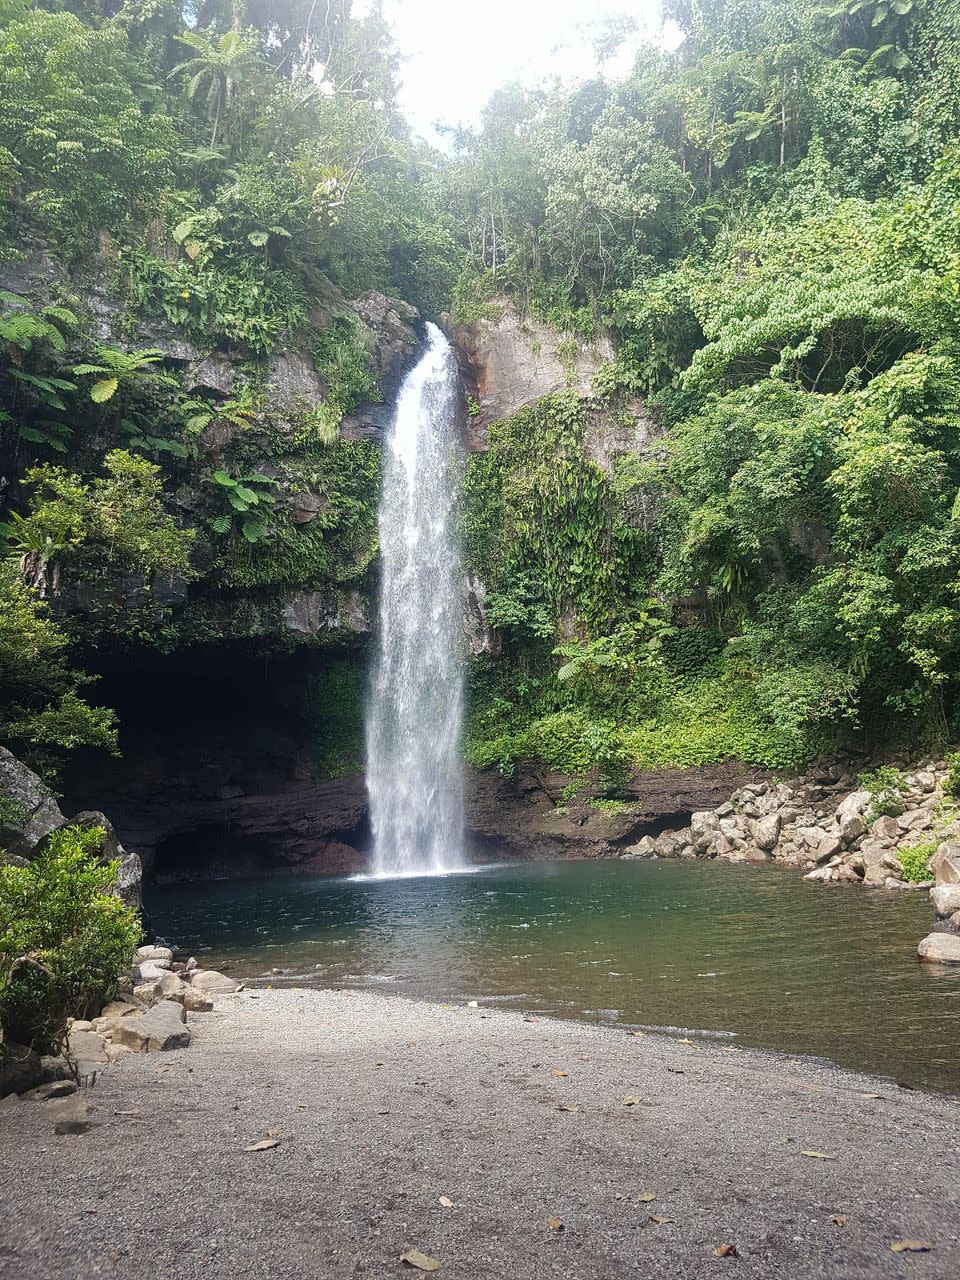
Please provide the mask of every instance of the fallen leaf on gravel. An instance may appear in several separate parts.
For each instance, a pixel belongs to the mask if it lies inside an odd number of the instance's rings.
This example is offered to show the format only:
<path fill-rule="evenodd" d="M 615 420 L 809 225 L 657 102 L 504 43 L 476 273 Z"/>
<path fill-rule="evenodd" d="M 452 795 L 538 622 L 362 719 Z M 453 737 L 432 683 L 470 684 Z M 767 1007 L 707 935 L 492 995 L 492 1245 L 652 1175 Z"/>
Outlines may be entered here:
<path fill-rule="evenodd" d="M 625 1095 L 623 1102 L 623 1106 L 630 1107 L 642 1104 L 642 1100 L 639 1096 L 631 1095 Z"/>
<path fill-rule="evenodd" d="M 858 1095 L 862 1098 L 870 1100 L 884 1100 L 884 1095 L 877 1093 L 865 1092 Z"/>
<path fill-rule="evenodd" d="M 534 1016 L 526 1016 L 524 1019 L 525 1022 L 530 1023 L 537 1023 L 539 1020 L 539 1018 Z"/>
<path fill-rule="evenodd" d="M 814 1150 L 802 1150 L 801 1155 L 809 1158 L 813 1158 L 825 1160 L 835 1160 L 837 1157 L 833 1155 Z"/>
<path fill-rule="evenodd" d="M 925 1252 L 930 1251 L 932 1247 L 930 1243 L 924 1240 L 910 1238 L 892 1242 L 889 1247 L 891 1251 L 895 1253 L 910 1252 Z"/>
<path fill-rule="evenodd" d="M 453 1207 L 453 1203 L 451 1199 L 444 1195 L 441 1195 L 438 1202 L 442 1207 L 451 1208 Z"/>
<path fill-rule="evenodd" d="M 279 1145 L 278 1139 L 274 1138 L 267 1138 L 249 1145 L 244 1148 L 244 1152 L 256 1152 L 273 1148 Z"/>
<path fill-rule="evenodd" d="M 635 1037 L 642 1037 L 646 1034 L 642 1031 L 634 1030 L 629 1032 L 630 1036 Z"/>
<path fill-rule="evenodd" d="M 560 1231 L 564 1229 L 564 1223 L 562 1219 L 554 1216 L 549 1216 L 546 1221 L 548 1226 L 553 1230 Z"/>
<path fill-rule="evenodd" d="M 674 1222 L 674 1220 L 666 1216 L 658 1215 L 649 1215 L 649 1221 L 655 1224 L 660 1225 L 670 1224 Z"/>
<path fill-rule="evenodd" d="M 552 1070 L 551 1075 L 558 1078 L 564 1078 L 569 1074 L 565 1071 L 561 1070 Z"/>
<path fill-rule="evenodd" d="M 139 1110 L 135 1109 L 127 1109 L 125 1110 L 114 1111 L 114 1115 L 126 1117 L 130 1117 L 139 1116 L 140 1114 Z"/>
<path fill-rule="evenodd" d="M 561 1104 L 557 1109 L 564 1112 L 576 1112 L 578 1108 L 576 1105 L 570 1104 Z"/>
<path fill-rule="evenodd" d="M 831 1220 L 833 1224 L 839 1226 L 843 1226 L 846 1220 L 844 1215 L 834 1215 Z"/>
<path fill-rule="evenodd" d="M 736 1258 L 740 1256 L 735 1245 L 731 1243 L 723 1243 L 713 1250 L 713 1256 L 718 1257 L 731 1257 Z"/>
<path fill-rule="evenodd" d="M 650 1203 L 656 1199 L 656 1193 L 650 1192 L 644 1192 L 638 1195 L 637 1200 L 638 1203 Z"/>
<path fill-rule="evenodd" d="M 667 1066 L 667 1071 L 674 1074 L 685 1074 L 685 1071 L 683 1069 Z"/>
<path fill-rule="evenodd" d="M 400 1255 L 400 1261 L 411 1267 L 424 1272 L 433 1272 L 439 1270 L 440 1265 L 439 1261 L 414 1248 L 409 1248 Z"/>

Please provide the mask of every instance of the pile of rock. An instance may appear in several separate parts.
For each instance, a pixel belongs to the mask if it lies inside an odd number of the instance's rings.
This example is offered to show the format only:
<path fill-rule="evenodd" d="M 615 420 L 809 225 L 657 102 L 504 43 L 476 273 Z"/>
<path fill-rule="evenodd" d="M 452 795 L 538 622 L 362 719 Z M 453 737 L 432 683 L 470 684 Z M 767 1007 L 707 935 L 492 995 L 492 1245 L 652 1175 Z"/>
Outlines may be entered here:
<path fill-rule="evenodd" d="M 874 815 L 875 797 L 838 763 L 787 782 L 754 782 L 742 787 L 717 809 L 693 813 L 688 827 L 645 837 L 625 852 L 627 857 L 709 857 L 731 861 L 774 860 L 804 868 L 809 879 L 891 888 L 928 888 L 934 884 L 933 877 L 921 883 L 906 882 L 898 851 L 923 843 L 948 842 L 960 833 L 953 804 L 942 790 L 949 769 L 945 761 L 928 761 L 903 774 L 896 801 L 883 816 Z"/>
<path fill-rule="evenodd" d="M 137 950 L 123 997 L 107 1004 L 96 1018 L 68 1021 L 66 1056 L 44 1058 L 20 1046 L 6 1046 L 9 1051 L 0 1062 L 0 1095 L 13 1093 L 38 1099 L 58 1096 L 59 1081 L 67 1077 L 90 1078 L 105 1067 L 130 1054 L 186 1048 L 192 1039 L 186 1016 L 213 1010 L 212 995 L 234 992 L 240 988 L 240 983 L 218 971 L 201 969 L 194 958 L 178 963 L 171 948 L 145 945 Z"/>
<path fill-rule="evenodd" d="M 158 1051 L 188 1047 L 192 1033 L 186 1025 L 187 1014 L 212 1011 L 211 994 L 235 992 L 239 984 L 224 974 L 200 968 L 195 958 L 182 962 L 174 961 L 172 948 L 151 945 L 138 948 L 128 985 L 128 997 L 107 1005 L 98 1017 L 90 1021 L 73 1021 L 68 1027 L 68 1047 L 70 1055 L 80 1062 L 94 1065 L 112 1062 L 130 1052 Z"/>
<path fill-rule="evenodd" d="M 936 882 L 930 894 L 938 920 L 938 926 L 919 943 L 918 955 L 923 961 L 960 964 L 960 845 L 952 840 L 941 845 L 930 865 Z"/>

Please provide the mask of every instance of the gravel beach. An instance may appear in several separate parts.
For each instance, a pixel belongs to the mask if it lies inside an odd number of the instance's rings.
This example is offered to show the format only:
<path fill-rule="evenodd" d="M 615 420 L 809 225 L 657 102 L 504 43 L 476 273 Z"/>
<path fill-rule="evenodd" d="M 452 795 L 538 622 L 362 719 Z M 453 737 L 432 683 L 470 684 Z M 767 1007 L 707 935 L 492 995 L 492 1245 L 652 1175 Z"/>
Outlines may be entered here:
<path fill-rule="evenodd" d="M 261 1280 L 422 1274 L 399 1259 L 410 1247 L 439 1262 L 439 1277 L 591 1277 L 865 1277 L 943 1280 L 960 1274 L 960 1100 L 900 1088 L 892 1082 L 771 1055 L 483 1008 L 432 1004 L 367 992 L 263 989 L 218 998 L 215 1012 L 190 1018 L 194 1043 L 185 1050 L 128 1057 L 84 1091 L 98 1125 L 84 1134 L 55 1136 L 49 1103 L 21 1102 L 0 1108 L 0 1276 L 5 1280 Z M 903 1240 L 926 1243 L 928 1251 L 890 1251 Z M 244 1150 L 262 1140 L 277 1140 L 267 1150 Z"/>

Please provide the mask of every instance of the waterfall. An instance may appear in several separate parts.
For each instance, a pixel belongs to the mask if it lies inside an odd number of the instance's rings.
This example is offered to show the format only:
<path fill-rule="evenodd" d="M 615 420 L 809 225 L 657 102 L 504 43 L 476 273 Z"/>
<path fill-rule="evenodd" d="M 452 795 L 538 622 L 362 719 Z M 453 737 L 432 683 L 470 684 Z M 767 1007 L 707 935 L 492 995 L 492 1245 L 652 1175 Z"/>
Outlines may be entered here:
<path fill-rule="evenodd" d="M 462 863 L 463 791 L 460 751 L 463 673 L 459 559 L 450 524 L 456 489 L 454 473 L 457 373 L 452 349 L 439 329 L 428 324 L 428 349 L 402 383 L 385 455 L 379 526 L 382 571 L 378 639 L 366 722 L 367 779 L 373 835 L 373 875 L 382 876 L 436 873 L 457 869 Z"/>

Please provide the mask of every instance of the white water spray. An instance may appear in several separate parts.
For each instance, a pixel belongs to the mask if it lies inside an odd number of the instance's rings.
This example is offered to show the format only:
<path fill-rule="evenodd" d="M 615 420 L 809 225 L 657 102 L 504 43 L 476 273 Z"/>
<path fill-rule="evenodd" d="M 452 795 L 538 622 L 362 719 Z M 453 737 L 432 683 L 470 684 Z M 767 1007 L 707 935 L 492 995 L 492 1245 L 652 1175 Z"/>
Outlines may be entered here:
<path fill-rule="evenodd" d="M 427 351 L 403 382 L 385 455 L 379 526 L 382 568 L 378 641 L 366 727 L 367 779 L 373 835 L 373 875 L 380 876 L 435 874 L 462 868 L 463 788 L 460 756 L 463 674 L 459 561 L 450 523 L 455 497 L 454 461 L 457 376 L 452 349 L 438 328 L 429 324 Z"/>

